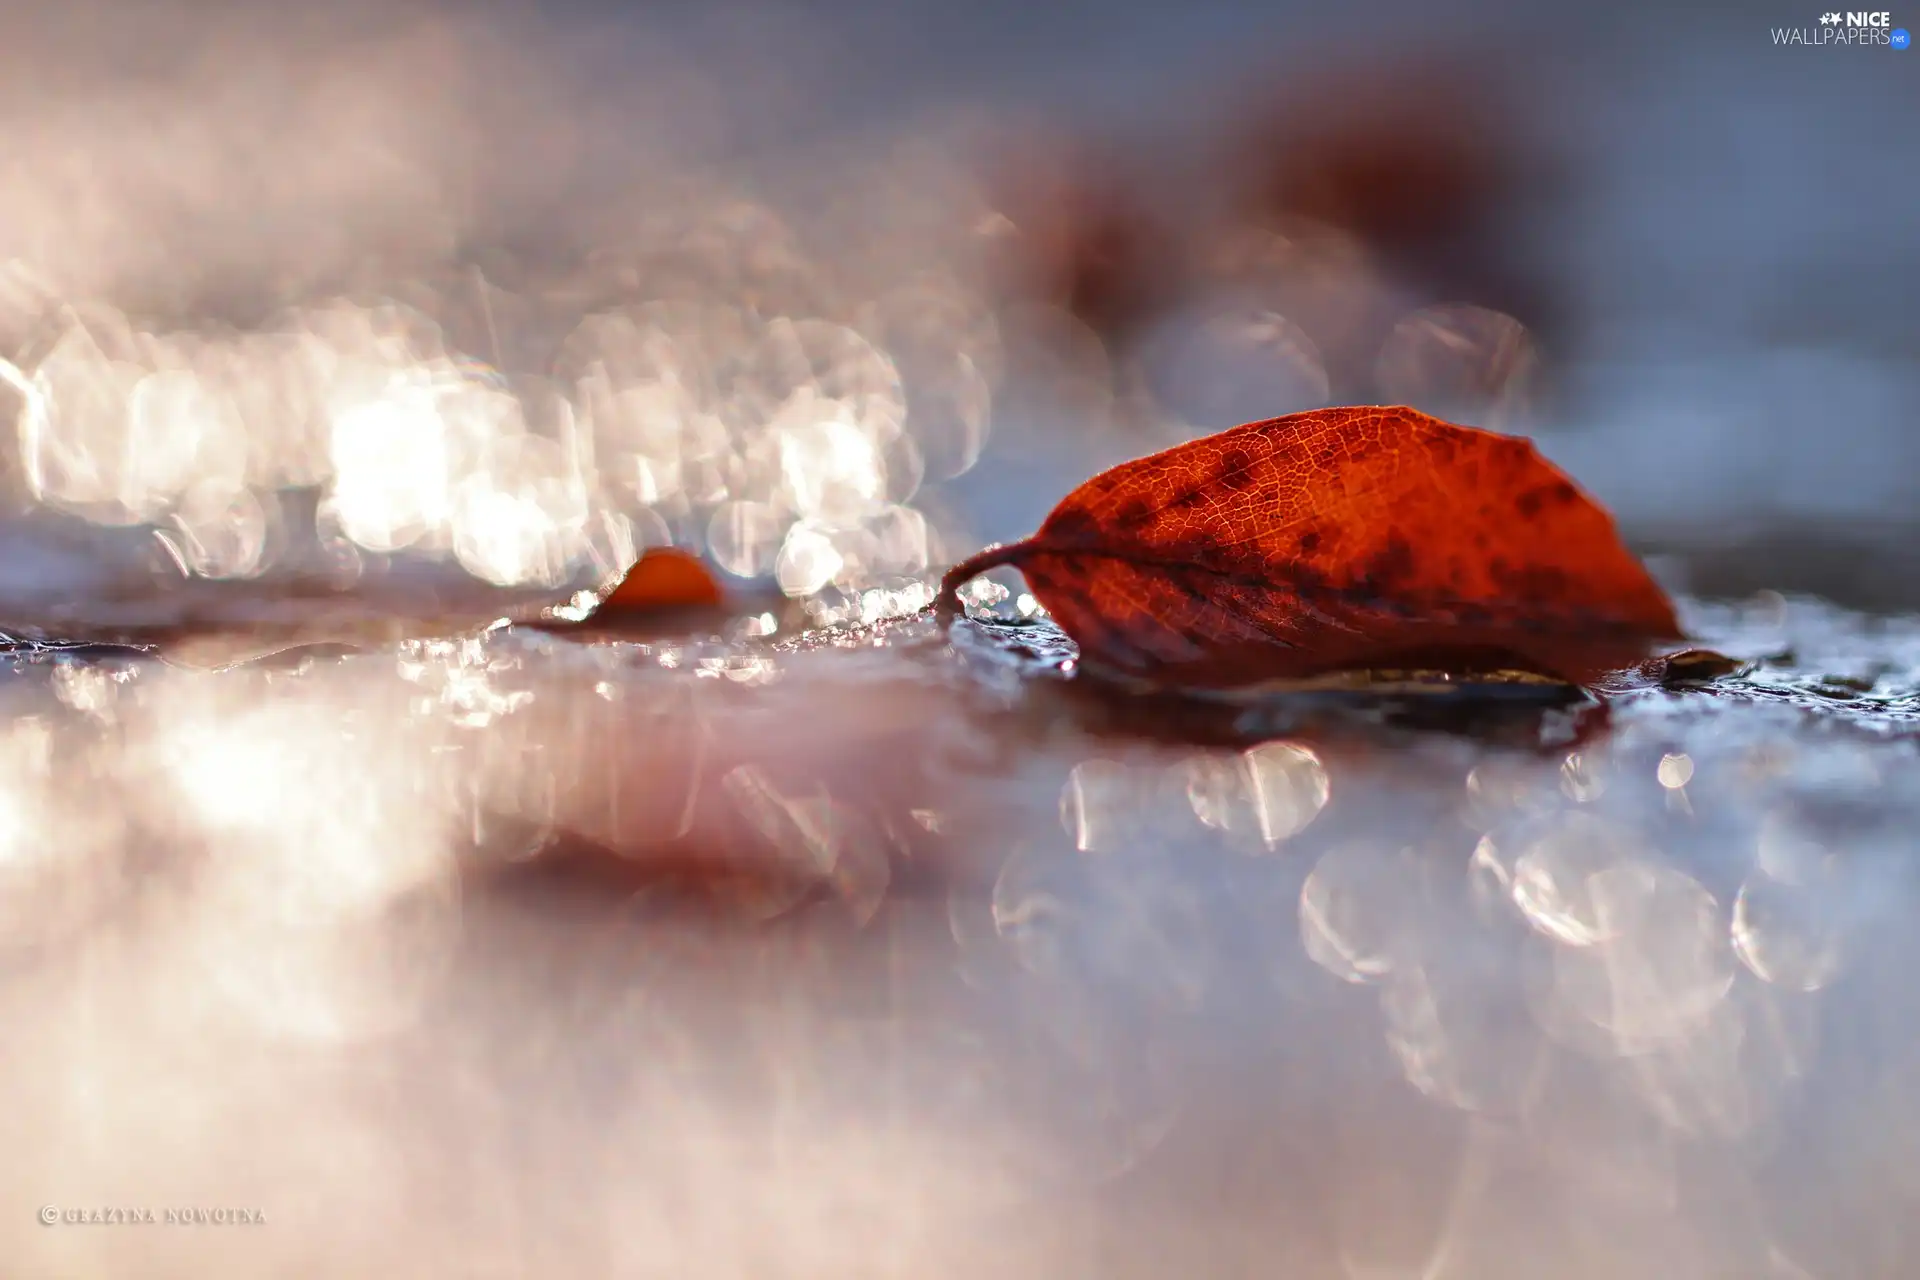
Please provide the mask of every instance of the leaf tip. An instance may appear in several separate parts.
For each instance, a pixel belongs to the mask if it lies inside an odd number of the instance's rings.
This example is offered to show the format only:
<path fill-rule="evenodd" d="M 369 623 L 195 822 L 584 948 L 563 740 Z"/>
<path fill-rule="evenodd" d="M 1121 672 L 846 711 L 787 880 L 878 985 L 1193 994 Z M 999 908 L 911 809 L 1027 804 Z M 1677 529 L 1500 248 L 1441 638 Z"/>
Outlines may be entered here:
<path fill-rule="evenodd" d="M 595 617 L 615 617 L 680 608 L 711 608 L 723 604 L 723 592 L 716 578 L 700 559 L 685 551 L 670 547 L 649 548 L 634 564 L 616 586 L 603 597 L 595 613 Z"/>

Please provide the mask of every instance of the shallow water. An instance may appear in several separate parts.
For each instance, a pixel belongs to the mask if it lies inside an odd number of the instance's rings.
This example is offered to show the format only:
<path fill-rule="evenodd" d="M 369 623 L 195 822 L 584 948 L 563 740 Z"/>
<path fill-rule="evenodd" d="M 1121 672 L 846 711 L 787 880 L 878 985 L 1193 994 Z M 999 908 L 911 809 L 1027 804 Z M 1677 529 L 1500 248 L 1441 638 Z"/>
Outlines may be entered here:
<path fill-rule="evenodd" d="M 1358 698 L 1297 734 L 1242 747 L 1154 742 L 1058 695 L 1067 647 L 1044 623 L 965 625 L 951 647 L 919 616 L 785 639 L 595 641 L 513 627 L 202 670 L 134 651 L 23 649 L 9 659 L 0 792 L 0 1001 L 17 1033 L 1 1061 L 10 1204 L 260 1210 L 263 1226 L 40 1226 L 23 1210 L 0 1233 L 29 1274 L 393 1271 L 414 1274 L 1165 1274 L 1343 1276 L 1890 1276 L 1906 1273 L 1920 1141 L 1911 936 L 1920 621 L 1863 617 L 1800 598 L 1685 607 L 1694 634 L 1754 667 L 1700 688 L 1621 695 L 1605 731 L 1556 749 L 1552 730 L 1485 737 L 1395 729 Z"/>

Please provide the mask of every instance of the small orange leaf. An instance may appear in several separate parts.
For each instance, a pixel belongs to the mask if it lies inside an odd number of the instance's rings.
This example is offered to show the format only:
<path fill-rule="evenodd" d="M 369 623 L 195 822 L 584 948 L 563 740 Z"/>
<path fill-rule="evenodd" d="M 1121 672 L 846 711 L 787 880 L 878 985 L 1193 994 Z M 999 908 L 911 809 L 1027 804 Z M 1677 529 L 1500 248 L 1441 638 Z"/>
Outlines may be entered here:
<path fill-rule="evenodd" d="M 713 575 L 697 557 L 675 547 L 649 548 L 630 569 L 620 583 L 604 598 L 593 616 L 600 619 L 680 608 L 717 607 L 723 602 L 722 590 Z"/>
<path fill-rule="evenodd" d="M 1112 468 L 1068 494 L 1032 538 L 978 555 L 947 574 L 937 608 L 943 619 L 955 616 L 958 588 L 979 573 L 1004 564 L 1016 567 L 1089 664 L 1166 684 L 1217 688 L 1359 668 L 1425 665 L 1464 670 L 1519 668 L 1582 683 L 1645 658 L 1651 644 L 1681 634 L 1669 599 L 1620 541 L 1610 516 L 1523 439 L 1454 425 L 1401 406 L 1325 409 L 1252 423 Z"/>

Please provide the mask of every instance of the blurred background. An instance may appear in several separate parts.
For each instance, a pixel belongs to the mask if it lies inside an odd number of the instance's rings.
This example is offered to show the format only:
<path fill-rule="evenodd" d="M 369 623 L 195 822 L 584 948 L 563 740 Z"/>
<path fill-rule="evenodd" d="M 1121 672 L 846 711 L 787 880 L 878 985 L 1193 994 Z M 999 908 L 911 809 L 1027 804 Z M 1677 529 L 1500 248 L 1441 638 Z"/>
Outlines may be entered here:
<path fill-rule="evenodd" d="M 1026 533 L 1063 491 L 1101 466 L 1201 432 L 1325 403 L 1401 401 L 1470 423 L 1529 432 L 1612 508 L 1675 585 L 1710 593 L 1804 589 L 1879 608 L 1911 604 L 1916 340 L 1910 60 L 1893 49 L 1781 47 L 1773 30 L 1817 25 L 1817 15 L 1728 7 L 1385 7 L 846 4 L 760 7 L 238 4 L 20 9 L 5 56 L 6 204 L 0 212 L 0 394 L 20 428 L 7 456 L 3 615 L 24 624 L 75 599 L 176 601 L 213 582 L 225 602 L 344 587 L 416 598 L 422 581 L 544 590 L 605 576 L 644 546 L 673 540 L 835 616 L 983 543 Z"/>
<path fill-rule="evenodd" d="M 0 1243 L 34 1275 L 1282 1276 L 1438 1280 L 1912 1276 L 1920 1202 L 1912 873 L 1920 699 L 1920 409 L 1919 53 L 1779 42 L 1820 19 L 1781 0 L 1721 6 L 870 0 L 684 5 L 77 0 L 6 7 L 0 71 L 0 632 L 46 640 L 325 623 L 354 646 L 267 662 L 11 645 L 0 691 Z M 1756 665 L 1707 689 L 1621 694 L 1612 733 L 1579 740 L 1553 709 L 1518 740 L 1273 721 L 1233 742 L 1155 741 L 1068 700 L 1065 641 L 1041 623 L 963 626 L 950 644 L 915 616 L 945 564 L 1032 529 L 1065 491 L 1105 465 L 1246 420 L 1356 400 L 1400 403 L 1528 435 L 1616 512 L 1702 639 Z M 707 633 L 588 643 L 526 627 L 454 628 L 601 584 L 666 543 L 703 555 L 751 607 Z M 89 1226 L 112 1207 L 264 1213 L 261 1225 Z M 768 645 L 795 622 L 872 624 Z"/>

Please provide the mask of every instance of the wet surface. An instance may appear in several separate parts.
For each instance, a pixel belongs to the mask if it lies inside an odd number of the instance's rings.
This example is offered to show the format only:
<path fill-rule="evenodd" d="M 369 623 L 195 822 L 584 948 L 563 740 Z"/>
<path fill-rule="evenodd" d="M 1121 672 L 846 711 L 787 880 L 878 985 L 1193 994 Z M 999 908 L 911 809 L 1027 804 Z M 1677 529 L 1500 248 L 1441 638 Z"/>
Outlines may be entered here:
<path fill-rule="evenodd" d="M 972 1274 L 1273 1274 L 1312 1276 L 1890 1276 L 1904 1273 L 1920 1130 L 1910 981 L 1920 624 L 1778 597 L 1684 608 L 1695 637 L 1744 664 L 1698 686 L 1614 694 L 1607 725 L 1567 747 L 1540 686 L 1463 686 L 1403 673 L 1390 687 L 1274 695 L 1233 740 L 1194 745 L 1078 694 L 1071 643 L 1009 602 L 943 639 L 923 612 L 786 637 L 583 638 L 513 625 L 199 671 L 138 650 L 22 644 L 6 658 L 0 798 L 0 997 L 19 1036 L 1 1063 L 13 1199 L 78 1207 L 215 1202 L 267 1212 L 269 1225 L 195 1234 L 9 1225 L 10 1248 L 42 1272 L 177 1274 L 376 1265 L 451 1274 Z M 1408 720 L 1420 699 L 1506 705 L 1504 727 Z"/>
<path fill-rule="evenodd" d="M 1913 1275 L 1920 1139 L 1912 854 L 1920 674 L 1914 354 L 1910 53 L 1781 47 L 1753 6 L 1257 5 L 634 5 L 74 4 L 11 12 L 0 77 L 8 195 L 0 222 L 0 995 L 0 1252 L 17 1275 L 1340 1277 L 1847 1280 Z M 1098 685 L 1018 593 L 947 640 L 921 615 L 940 567 L 1035 527 L 1089 473 L 1210 430 L 1340 399 L 1390 400 L 1534 437 L 1657 562 L 1697 642 L 1738 661 L 1675 663 L 1602 692 L 1408 672 L 1202 703 Z M 726 615 L 580 627 L 578 592 L 669 542 L 722 571 Z M 65 1216 L 167 1208 L 264 1215 L 260 1225 L 97 1225 Z"/>

